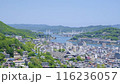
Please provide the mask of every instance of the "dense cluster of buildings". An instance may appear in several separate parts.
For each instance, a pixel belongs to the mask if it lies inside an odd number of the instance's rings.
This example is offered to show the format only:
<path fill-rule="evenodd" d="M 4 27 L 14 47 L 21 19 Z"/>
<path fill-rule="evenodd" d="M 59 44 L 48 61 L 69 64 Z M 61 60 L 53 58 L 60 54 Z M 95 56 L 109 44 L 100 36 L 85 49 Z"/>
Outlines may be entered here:
<path fill-rule="evenodd" d="M 87 45 L 85 41 L 81 41 L 80 45 L 78 44 L 74 45 L 74 44 L 70 42 L 66 42 L 65 44 L 53 42 L 50 42 L 48 39 L 47 43 L 49 44 L 45 45 L 42 45 L 43 46 L 39 48 L 39 51 L 44 52 L 42 53 L 46 52 L 50 52 L 53 57 L 60 60 L 62 64 L 68 65 L 66 66 L 69 67 L 73 66 L 71 67 L 86 68 L 96 68 L 100 66 L 100 67 L 113 68 L 119 68 L 120 66 L 120 47 L 113 47 L 115 46 L 110 47 L 106 47 L 107 44 L 104 41 L 101 46 L 93 46 Z M 78 55 L 79 57 L 80 55 L 81 59 L 84 59 L 84 61 L 73 61 L 69 60 L 73 58 L 76 59 L 77 59 Z M 64 52 L 56 51 L 60 49 L 65 49 L 65 51 Z M 41 42 L 41 45 L 42 43 L 42 40 L 44 43 L 45 39 L 40 40 L 40 38 L 38 42 Z M 37 44 L 37 41 L 36 42 Z"/>
<path fill-rule="evenodd" d="M 32 41 L 35 45 L 34 49 L 33 50 L 36 54 L 40 52 L 44 53 L 46 52 L 50 52 L 50 53 L 54 59 L 59 59 L 62 65 L 64 64 L 65 65 L 68 67 L 85 68 L 95 68 L 99 67 L 114 68 L 120 68 L 120 47 L 113 47 L 115 46 L 110 47 L 106 47 L 107 44 L 106 41 L 99 40 L 100 43 L 101 42 L 102 42 L 102 46 L 91 46 L 86 44 L 85 40 L 88 40 L 92 42 L 90 39 L 79 39 L 81 40 L 78 44 L 74 44 L 70 42 L 66 42 L 65 44 L 60 43 L 52 42 L 48 39 L 44 38 L 40 38 L 36 39 L 33 39 Z M 10 58 L 10 55 L 5 52 L 6 51 L 0 53 L 3 53 L 6 57 L 6 62 L 2 64 L 6 67 L 20 67 L 29 68 L 28 65 L 29 61 L 30 63 L 30 58 L 28 57 L 28 53 L 27 51 L 23 51 L 23 56 L 21 56 L 18 52 L 14 50 L 14 57 L 12 58 Z M 29 41 L 29 38 L 28 40 L 24 38 L 23 40 L 21 36 L 15 36 L 15 38 L 24 43 L 27 41 Z M 42 65 L 44 67 L 49 67 L 49 63 L 47 62 L 43 62 Z M 82 60 L 77 60 L 78 55 Z M 41 58 L 45 59 L 45 56 L 41 56 Z M 59 63 L 57 66 L 58 67 L 60 67 Z M 94 39 L 94 41 L 98 42 L 98 41 Z M 35 49 L 37 49 L 37 52 L 35 52 Z M 66 51 L 62 51 L 63 48 Z M 61 52 L 60 50 L 61 48 Z M 73 59 L 75 60 L 72 60 Z"/>
<path fill-rule="evenodd" d="M 112 44 L 120 44 L 120 40 L 114 41 L 113 41 L 109 39 L 105 40 L 107 39 L 94 38 L 79 38 L 78 40 L 79 42 L 83 41 L 91 43 L 96 43 L 103 44 L 101 43 Z"/>

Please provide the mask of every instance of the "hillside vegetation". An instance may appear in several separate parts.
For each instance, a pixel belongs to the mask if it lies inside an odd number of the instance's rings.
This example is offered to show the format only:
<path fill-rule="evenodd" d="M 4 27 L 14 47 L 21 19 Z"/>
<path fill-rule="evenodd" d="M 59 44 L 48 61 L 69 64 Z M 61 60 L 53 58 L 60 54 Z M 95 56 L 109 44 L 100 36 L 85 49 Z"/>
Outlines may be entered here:
<path fill-rule="evenodd" d="M 6 51 L 7 54 L 10 54 L 11 57 L 13 57 L 13 55 L 14 48 L 22 55 L 22 52 L 25 51 L 31 52 L 34 46 L 35 45 L 30 42 L 27 42 L 24 44 L 18 40 L 14 38 L 8 37 L 7 37 L 4 35 L 0 33 L 0 52 L 4 52 L 5 49 Z M 13 45 L 14 43 L 14 46 Z"/>
<path fill-rule="evenodd" d="M 74 36 L 71 40 L 78 40 L 78 38 L 100 38 L 105 39 L 118 40 L 120 39 L 120 29 L 116 28 L 113 28 L 112 27 L 103 29 L 97 31 L 84 33 Z"/>
<path fill-rule="evenodd" d="M 35 38 L 37 35 L 38 34 L 29 30 L 20 29 L 16 29 L 7 25 L 4 23 L 0 21 L 0 33 L 4 34 L 5 35 L 19 35 L 23 37 L 30 38 Z"/>
<path fill-rule="evenodd" d="M 44 25 L 40 24 L 7 24 L 15 28 L 20 29 L 26 29 L 35 31 L 39 31 L 46 32 L 46 30 L 50 30 L 55 33 L 59 33 L 60 31 L 63 32 L 72 32 L 72 30 L 76 31 L 77 32 L 81 31 L 82 32 L 95 31 L 109 27 L 112 27 L 110 25 L 106 26 L 102 25 L 93 26 L 81 27 L 76 27 L 62 26 L 61 25 L 57 26 L 52 26 L 46 25 L 42 24 Z"/>

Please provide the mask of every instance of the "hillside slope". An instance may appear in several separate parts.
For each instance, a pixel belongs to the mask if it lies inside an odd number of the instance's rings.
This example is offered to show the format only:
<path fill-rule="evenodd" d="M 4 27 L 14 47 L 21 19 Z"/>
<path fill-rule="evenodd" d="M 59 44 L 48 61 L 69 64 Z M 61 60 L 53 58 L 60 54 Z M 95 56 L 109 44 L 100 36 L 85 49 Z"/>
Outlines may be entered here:
<path fill-rule="evenodd" d="M 19 35 L 25 37 L 33 38 L 36 37 L 37 33 L 33 32 L 29 30 L 20 29 L 16 29 L 7 25 L 1 21 L 0 22 L 0 33 L 7 35 Z"/>
<path fill-rule="evenodd" d="M 71 40 L 77 40 L 79 38 L 100 38 L 105 39 L 118 40 L 120 39 L 120 29 L 116 28 L 113 28 L 112 27 L 103 29 L 97 31 L 84 33 L 74 36 Z"/>

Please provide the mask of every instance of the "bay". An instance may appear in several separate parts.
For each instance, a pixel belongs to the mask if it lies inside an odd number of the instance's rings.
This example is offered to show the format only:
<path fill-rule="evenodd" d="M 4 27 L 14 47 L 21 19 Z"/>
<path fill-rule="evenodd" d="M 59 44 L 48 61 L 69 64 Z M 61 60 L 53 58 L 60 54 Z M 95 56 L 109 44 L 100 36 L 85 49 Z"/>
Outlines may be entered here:
<path fill-rule="evenodd" d="M 56 39 L 52 39 L 51 42 L 64 43 L 69 42 L 68 39 L 69 41 L 71 37 L 67 37 L 55 34 L 51 34 L 52 37 L 56 37 Z M 103 45 L 99 44 L 93 44 L 87 43 L 87 46 L 91 46 L 100 47 Z M 106 45 L 106 47 L 120 47 L 120 45 Z M 77 44 L 77 42 L 72 42 L 73 44 Z"/>

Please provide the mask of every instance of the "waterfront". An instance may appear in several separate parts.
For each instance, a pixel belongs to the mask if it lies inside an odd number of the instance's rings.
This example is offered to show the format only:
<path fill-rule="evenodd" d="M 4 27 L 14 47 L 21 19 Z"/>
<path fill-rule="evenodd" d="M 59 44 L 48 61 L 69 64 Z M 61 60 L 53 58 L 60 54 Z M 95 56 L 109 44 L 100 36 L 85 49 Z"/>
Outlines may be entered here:
<path fill-rule="evenodd" d="M 71 39 L 71 37 L 70 37 L 61 36 L 56 34 L 51 34 L 52 37 L 56 37 L 56 39 L 52 39 L 51 42 L 63 43 L 70 42 L 73 44 L 77 44 L 77 42 L 75 42 L 67 41 Z M 90 46 L 101 47 L 103 45 L 99 44 L 94 44 L 88 43 L 85 45 Z M 106 47 L 120 47 L 120 45 L 106 45 Z"/>
<path fill-rule="evenodd" d="M 56 39 L 52 39 L 51 42 L 64 43 L 65 43 L 72 37 L 67 37 L 58 35 L 54 34 L 56 35 L 53 34 L 50 36 L 55 37 L 56 37 Z"/>
<path fill-rule="evenodd" d="M 108 44 L 106 47 L 102 46 L 99 44 L 88 44 L 84 42 L 83 41 L 83 45 L 73 45 L 78 43 L 69 42 L 70 37 L 65 37 L 58 35 L 52 35 L 51 33 L 51 36 L 57 38 L 51 40 L 45 37 L 46 38 L 43 38 L 31 39 L 31 43 L 35 45 L 31 52 L 25 51 L 23 51 L 23 55 L 20 55 L 19 52 L 15 51 L 14 52 L 14 57 L 12 58 L 11 59 L 9 54 L 9 56 L 4 52 L 1 53 L 5 54 L 7 61 L 1 65 L 3 66 L 1 67 L 16 67 L 32 68 L 35 66 L 31 65 L 36 61 L 35 65 L 36 65 L 35 67 L 48 67 L 46 68 L 52 67 L 61 68 L 59 67 L 70 68 L 106 68 L 120 68 L 120 47 L 114 47 L 112 45 L 109 45 L 113 47 L 108 47 L 107 48 Z M 29 41 L 29 39 L 26 39 L 26 40 L 20 36 L 19 36 L 14 37 L 20 41 L 20 42 L 25 43 Z M 13 61 L 16 64 L 13 66 Z M 26 63 L 26 65 L 22 65 L 25 63 Z M 38 63 L 40 65 L 37 65 Z M 40 61 L 41 63 L 38 62 Z M 27 60 L 27 64 L 26 62 Z"/>

